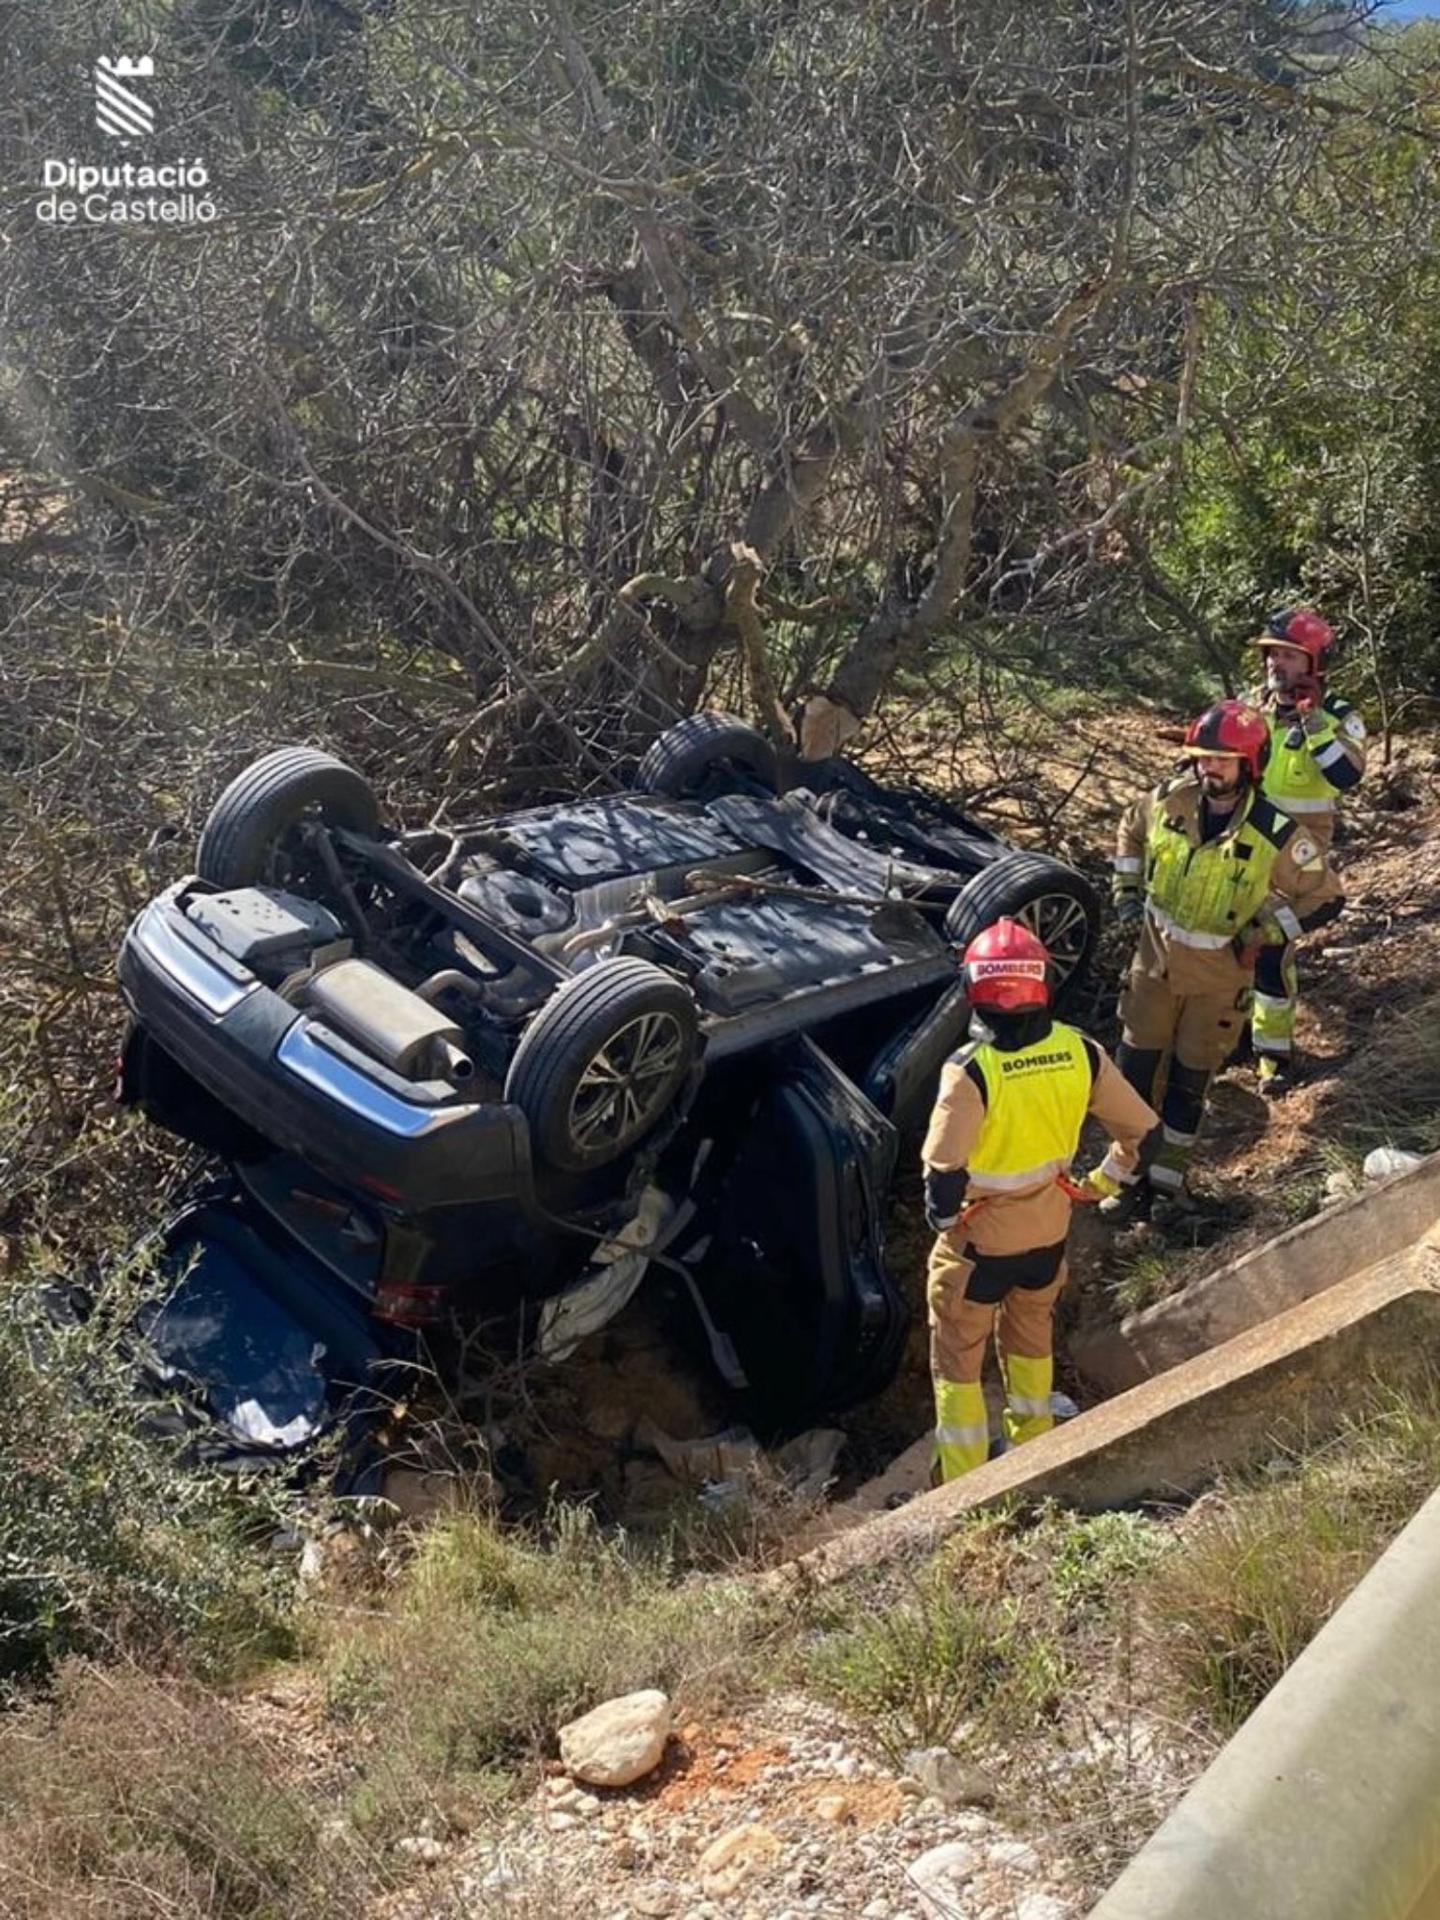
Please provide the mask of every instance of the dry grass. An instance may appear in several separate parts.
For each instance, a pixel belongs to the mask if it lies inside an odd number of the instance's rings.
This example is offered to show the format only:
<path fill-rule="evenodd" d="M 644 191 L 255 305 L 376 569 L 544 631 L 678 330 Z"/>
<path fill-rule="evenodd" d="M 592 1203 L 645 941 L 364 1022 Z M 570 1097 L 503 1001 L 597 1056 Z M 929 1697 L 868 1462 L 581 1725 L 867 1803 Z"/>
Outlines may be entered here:
<path fill-rule="evenodd" d="M 62 1673 L 53 1699 L 10 1718 L 0 1734 L 0 1913 L 8 1920 L 302 1920 L 352 1920 L 364 1899 L 388 1881 L 383 1862 L 287 1773 L 291 1758 L 263 1746 L 219 1697 L 194 1684 L 157 1678 L 127 1664 L 106 1668 L 76 1663 Z"/>
<path fill-rule="evenodd" d="M 1426 1153 L 1440 1148 L 1440 995 L 1376 1022 L 1365 1045 L 1348 1061 L 1335 1099 L 1334 1127 L 1347 1144 L 1362 1150 L 1384 1143 Z"/>
<path fill-rule="evenodd" d="M 1148 1636 L 1156 1661 L 1169 1674 L 1182 1699 L 1224 1730 L 1233 1729 L 1253 1710 L 1440 1480 L 1440 1398 L 1433 1383 L 1411 1392 L 1376 1396 L 1331 1439 L 1310 1450 L 1297 1450 L 1272 1460 L 1265 1475 L 1233 1483 L 1208 1500 L 1180 1529 L 1177 1545 L 1150 1577 L 1143 1597 Z"/>
<path fill-rule="evenodd" d="M 543 1537 L 504 1533 L 484 1514 L 461 1514 L 431 1530 L 374 1615 L 333 1619 L 319 1627 L 319 1654 L 331 1717 L 346 1724 L 366 1755 L 352 1810 L 366 1832 L 384 1837 L 423 1811 L 443 1827 L 504 1795 L 553 1747 L 557 1727 L 605 1698 L 643 1687 L 661 1687 L 688 1713 L 712 1711 L 753 1687 L 779 1625 L 737 1581 L 690 1579 L 662 1548 L 638 1547 L 621 1535 L 604 1535 L 585 1508 L 557 1508 Z"/>

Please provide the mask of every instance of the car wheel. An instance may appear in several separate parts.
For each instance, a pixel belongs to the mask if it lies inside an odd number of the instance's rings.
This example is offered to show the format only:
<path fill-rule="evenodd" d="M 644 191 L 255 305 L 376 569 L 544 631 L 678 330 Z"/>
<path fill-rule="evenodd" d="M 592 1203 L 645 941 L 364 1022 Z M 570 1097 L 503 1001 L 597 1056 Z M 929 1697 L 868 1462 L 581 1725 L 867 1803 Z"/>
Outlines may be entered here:
<path fill-rule="evenodd" d="M 945 921 L 946 936 L 961 950 L 979 933 L 1002 917 L 1014 918 L 1042 940 L 1050 952 L 1056 973 L 1057 997 L 1083 976 L 1099 932 L 1099 905 L 1093 889 L 1081 874 L 1047 856 L 1022 851 L 1003 855 L 972 878 L 951 903 Z"/>
<path fill-rule="evenodd" d="M 694 998 L 686 987 L 649 961 L 623 957 L 601 961 L 561 987 L 530 1019 L 505 1079 L 505 1100 L 524 1111 L 538 1156 L 552 1167 L 577 1173 L 610 1163 L 646 1136 L 673 1102 L 695 1058 L 698 1018 Z"/>
<path fill-rule="evenodd" d="M 677 799 L 760 789 L 773 794 L 779 790 L 780 774 L 776 749 L 761 733 L 733 715 L 704 710 L 680 720 L 653 741 L 641 760 L 633 783 L 639 792 Z"/>
<path fill-rule="evenodd" d="M 265 883 L 284 887 L 302 877 L 306 860 L 297 830 L 308 817 L 365 835 L 378 832 L 379 809 L 371 788 L 359 773 L 333 756 L 307 746 L 280 748 L 250 765 L 230 782 L 213 806 L 202 831 L 197 852 L 197 870 L 201 878 L 224 889 Z"/>

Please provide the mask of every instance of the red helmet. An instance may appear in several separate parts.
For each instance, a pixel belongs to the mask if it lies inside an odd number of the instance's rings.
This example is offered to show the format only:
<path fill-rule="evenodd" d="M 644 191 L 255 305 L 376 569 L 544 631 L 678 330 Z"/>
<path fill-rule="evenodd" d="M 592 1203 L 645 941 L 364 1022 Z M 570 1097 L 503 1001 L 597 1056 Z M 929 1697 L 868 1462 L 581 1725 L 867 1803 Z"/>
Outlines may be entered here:
<path fill-rule="evenodd" d="M 1270 731 L 1264 715 L 1255 708 L 1240 700 L 1225 700 L 1214 705 L 1191 723 L 1186 732 L 1184 752 L 1190 757 L 1231 757 L 1242 761 L 1255 783 L 1260 781 L 1270 754 Z"/>
<path fill-rule="evenodd" d="M 962 973 L 972 1007 L 1008 1011 L 1044 1008 L 1050 1004 L 1052 971 L 1048 950 L 1034 934 L 1011 918 L 1003 918 L 977 935 L 964 950 Z"/>
<path fill-rule="evenodd" d="M 1325 620 L 1312 610 L 1297 608 L 1283 610 L 1271 616 L 1255 644 L 1262 648 L 1284 645 L 1298 648 L 1309 656 L 1312 674 L 1323 674 L 1335 638 L 1334 631 Z"/>

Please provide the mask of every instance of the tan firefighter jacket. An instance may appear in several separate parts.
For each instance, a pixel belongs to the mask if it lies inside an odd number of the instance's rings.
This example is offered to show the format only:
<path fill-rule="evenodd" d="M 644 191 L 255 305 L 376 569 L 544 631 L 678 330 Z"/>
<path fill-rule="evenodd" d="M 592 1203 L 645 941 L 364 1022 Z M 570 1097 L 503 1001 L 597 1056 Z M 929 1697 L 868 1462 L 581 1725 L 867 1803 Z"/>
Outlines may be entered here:
<path fill-rule="evenodd" d="M 922 1152 L 927 1171 L 968 1170 L 967 1203 L 984 1200 L 966 1231 L 982 1251 L 1002 1253 L 1053 1245 L 1065 1238 L 1072 1204 L 1055 1177 L 1070 1170 L 1085 1116 L 1094 1116 L 1113 1141 L 1103 1167 L 1112 1179 L 1130 1181 L 1139 1163 L 1141 1144 L 1158 1124 L 1157 1115 L 1121 1075 L 1104 1049 L 1072 1027 L 1053 1021 L 1048 1036 L 1026 1048 L 1007 1053 L 987 1044 L 965 1046 L 945 1063 Z"/>
<path fill-rule="evenodd" d="M 1189 769 L 1127 807 L 1120 826 L 1113 868 L 1116 897 L 1139 890 L 1145 899 L 1148 937 L 1142 947 L 1148 970 L 1162 973 L 1175 993 L 1239 993 L 1252 979 L 1253 953 L 1242 959 L 1244 948 L 1279 942 L 1336 916 L 1343 895 L 1316 837 L 1253 788 L 1240 799 L 1227 829 L 1207 842 L 1200 842 L 1201 789 L 1197 774 Z"/>
<path fill-rule="evenodd" d="M 1360 714 L 1340 696 L 1327 692 L 1318 708 L 1305 723 L 1296 715 L 1279 715 L 1275 694 L 1262 685 L 1248 696 L 1265 717 L 1270 733 L 1271 751 L 1263 779 L 1263 793 L 1309 831 L 1324 852 L 1330 846 L 1342 795 L 1357 786 L 1364 772 L 1366 730 Z"/>

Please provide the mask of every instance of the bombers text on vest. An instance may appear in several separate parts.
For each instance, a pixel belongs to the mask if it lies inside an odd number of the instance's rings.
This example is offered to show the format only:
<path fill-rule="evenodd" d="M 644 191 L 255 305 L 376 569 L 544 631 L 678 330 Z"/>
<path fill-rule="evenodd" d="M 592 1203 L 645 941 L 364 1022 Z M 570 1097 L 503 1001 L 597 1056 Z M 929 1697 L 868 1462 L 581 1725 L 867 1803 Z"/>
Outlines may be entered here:
<path fill-rule="evenodd" d="M 1083 1037 L 1076 1029 L 1055 1022 L 1045 1039 L 1013 1052 L 1003 1052 L 986 1043 L 976 1048 L 969 1059 L 985 1080 L 986 1117 L 967 1169 L 971 1191 L 1018 1191 L 1040 1185 L 1070 1167 L 1091 1097 L 1092 1072 Z"/>

